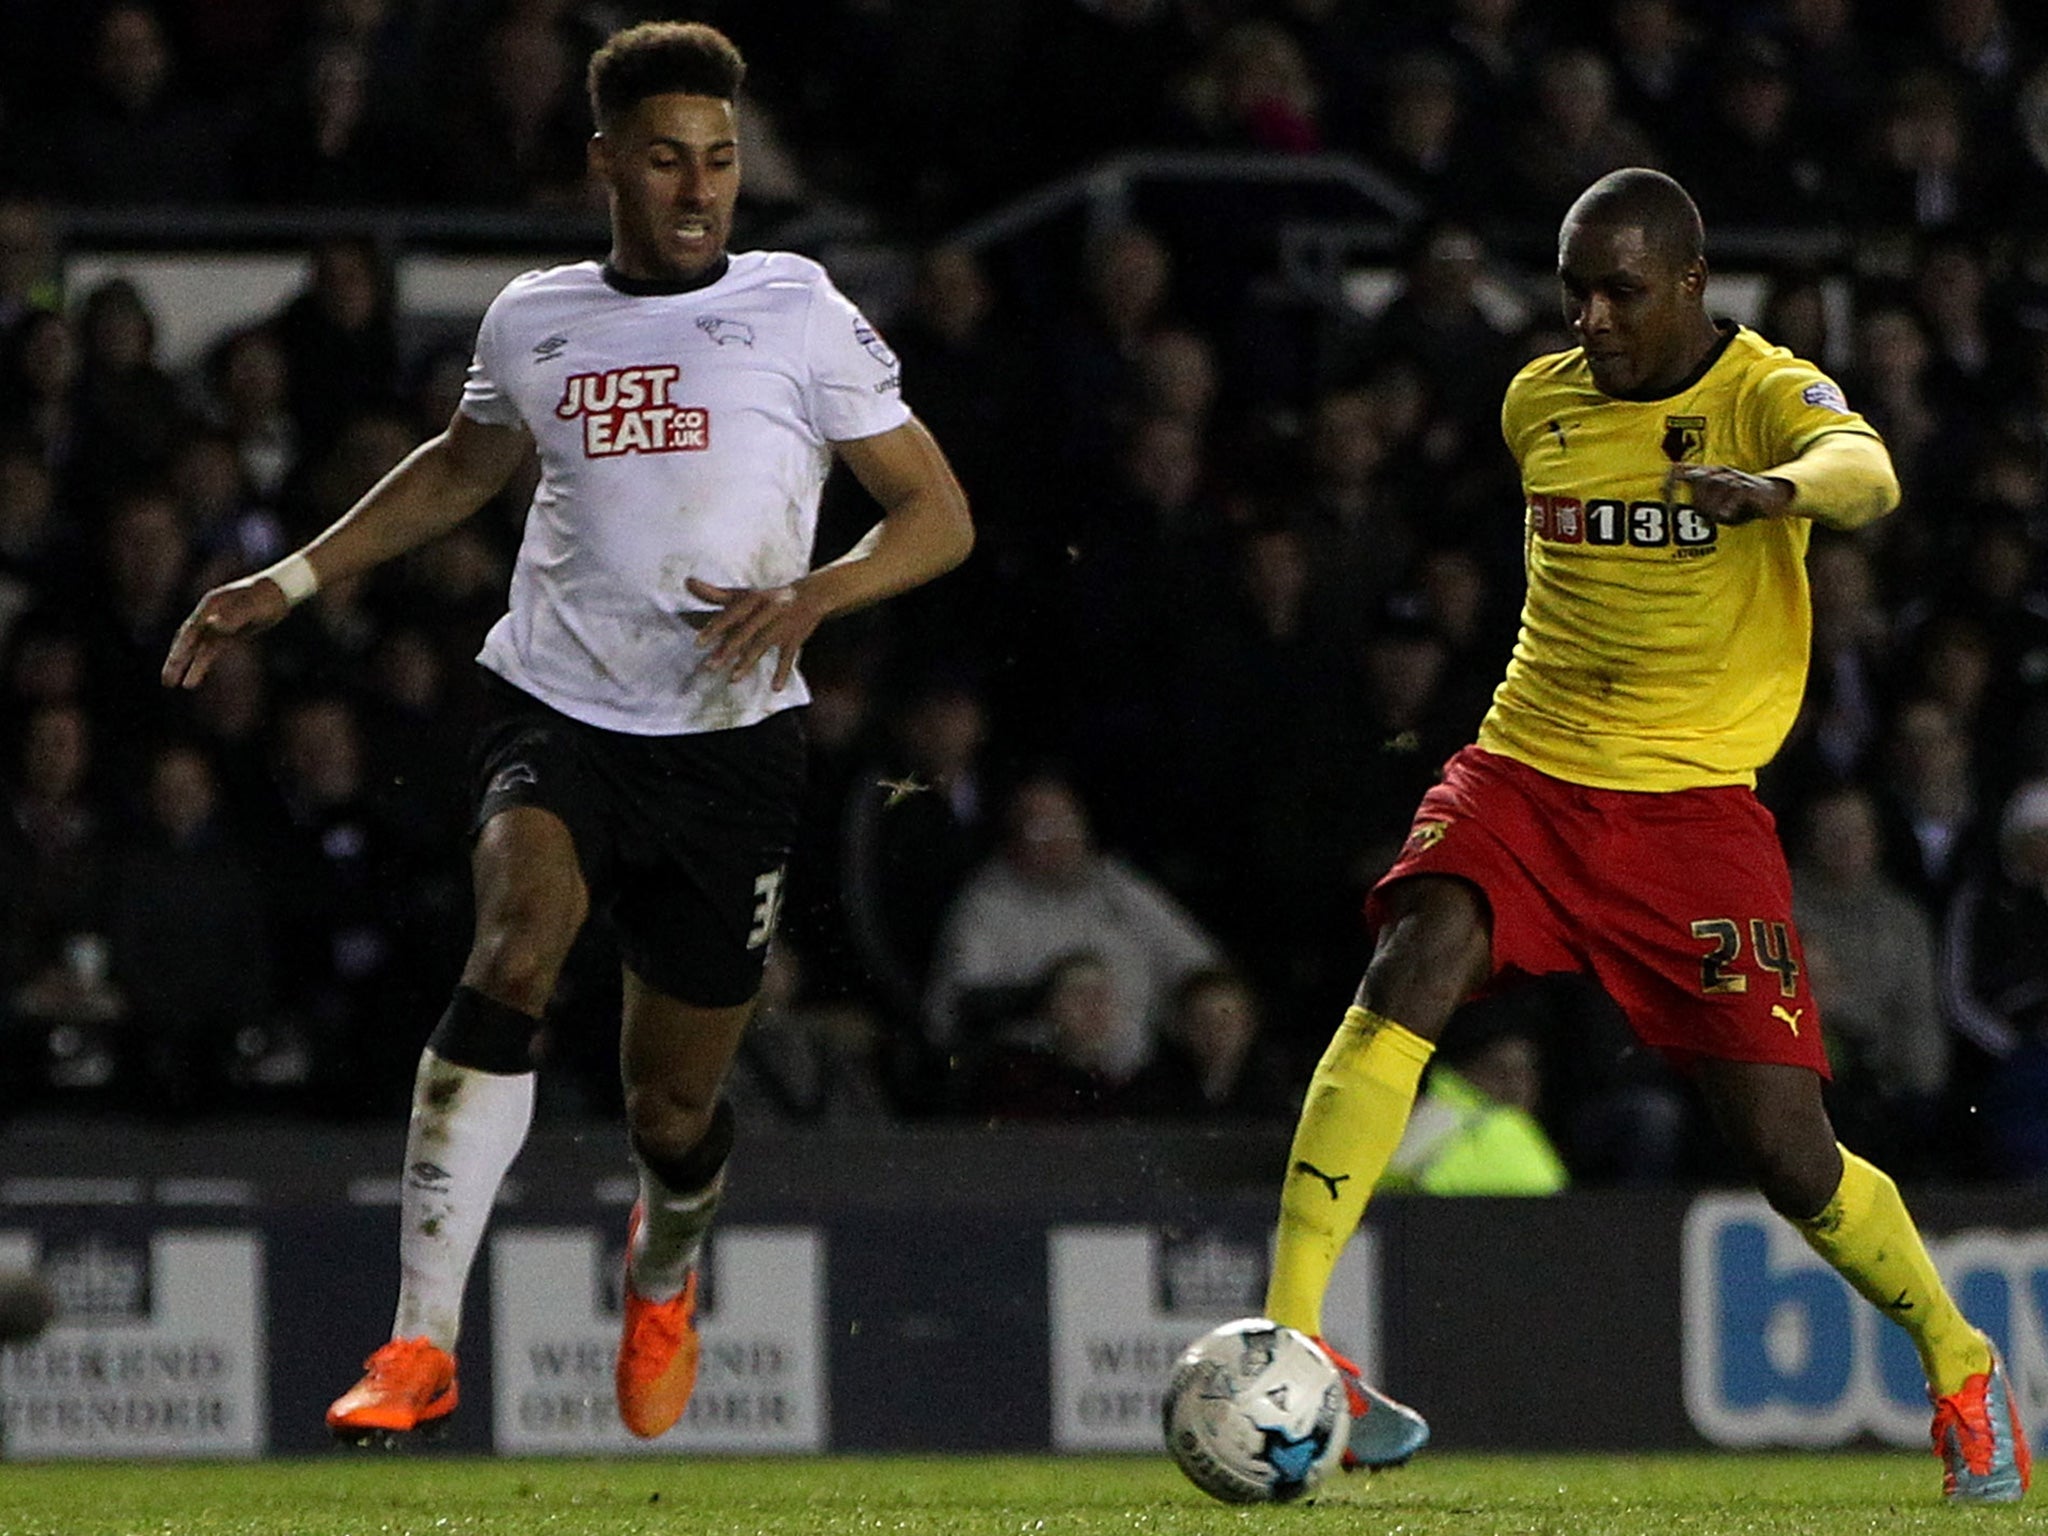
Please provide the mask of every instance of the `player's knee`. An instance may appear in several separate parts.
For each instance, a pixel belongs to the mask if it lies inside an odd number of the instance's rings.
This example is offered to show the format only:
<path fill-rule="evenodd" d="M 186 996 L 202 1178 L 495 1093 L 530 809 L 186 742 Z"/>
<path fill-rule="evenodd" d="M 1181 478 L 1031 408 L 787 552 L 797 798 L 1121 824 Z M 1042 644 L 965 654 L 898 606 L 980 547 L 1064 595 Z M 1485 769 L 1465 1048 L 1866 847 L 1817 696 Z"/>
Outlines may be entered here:
<path fill-rule="evenodd" d="M 1819 1214 L 1833 1197 L 1841 1176 L 1839 1156 L 1831 1142 L 1824 1147 L 1807 1144 L 1803 1138 L 1775 1137 L 1766 1133 L 1754 1136 L 1742 1151 L 1756 1187 L 1775 1211 L 1791 1220 L 1806 1221 Z"/>
<path fill-rule="evenodd" d="M 546 1011 L 559 973 L 559 960 L 534 945 L 503 940 L 477 946 L 463 974 L 463 983 L 521 1012 L 538 1016 Z"/>
<path fill-rule="evenodd" d="M 636 1148 L 662 1158 L 677 1159 L 685 1156 L 708 1136 L 722 1103 L 715 1094 L 701 1094 L 685 1084 L 660 1082 L 650 1083 L 627 1083 L 625 1087 L 626 1113 L 630 1134 Z"/>
<path fill-rule="evenodd" d="M 583 901 L 572 895 L 528 892 L 491 904 L 480 921 L 463 978 L 464 983 L 513 1007 L 538 1015 L 546 1010 L 562 965 L 586 914 Z"/>

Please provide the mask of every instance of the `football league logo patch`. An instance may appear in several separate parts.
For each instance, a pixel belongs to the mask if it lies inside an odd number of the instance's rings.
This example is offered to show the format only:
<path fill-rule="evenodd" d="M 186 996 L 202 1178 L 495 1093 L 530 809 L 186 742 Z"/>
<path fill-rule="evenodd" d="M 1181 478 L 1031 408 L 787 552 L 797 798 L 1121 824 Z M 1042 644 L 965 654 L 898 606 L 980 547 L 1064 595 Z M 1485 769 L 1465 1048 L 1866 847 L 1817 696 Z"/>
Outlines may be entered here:
<path fill-rule="evenodd" d="M 1808 405 L 1842 414 L 1850 414 L 1850 409 L 1843 393 L 1837 385 L 1828 380 L 1820 380 L 1803 388 L 1801 399 Z"/>
<path fill-rule="evenodd" d="M 877 331 L 863 319 L 854 321 L 854 334 L 856 341 L 884 368 L 893 369 L 898 366 L 898 359 Z"/>

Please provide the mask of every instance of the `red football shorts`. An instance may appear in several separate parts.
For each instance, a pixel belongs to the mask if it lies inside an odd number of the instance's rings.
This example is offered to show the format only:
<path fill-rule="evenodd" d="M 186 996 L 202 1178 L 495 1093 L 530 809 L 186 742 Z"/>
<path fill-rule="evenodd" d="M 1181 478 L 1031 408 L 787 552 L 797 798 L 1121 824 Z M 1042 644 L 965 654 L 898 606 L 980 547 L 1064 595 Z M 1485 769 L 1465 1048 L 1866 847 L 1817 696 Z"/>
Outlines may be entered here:
<path fill-rule="evenodd" d="M 1368 897 L 1365 916 L 1375 930 L 1385 921 L 1384 894 L 1392 883 L 1422 874 L 1462 877 L 1480 889 L 1492 909 L 1492 990 L 1521 977 L 1568 971 L 1592 975 L 1621 1007 L 1637 1036 L 1681 1065 L 1700 1057 L 1797 1065 L 1828 1075 L 1826 1056 L 1791 910 L 1791 881 L 1772 817 L 1748 788 L 1734 786 L 1651 793 L 1595 789 L 1564 782 L 1509 758 L 1468 746 L 1449 759 L 1442 780 L 1423 797 L 1400 856 Z"/>

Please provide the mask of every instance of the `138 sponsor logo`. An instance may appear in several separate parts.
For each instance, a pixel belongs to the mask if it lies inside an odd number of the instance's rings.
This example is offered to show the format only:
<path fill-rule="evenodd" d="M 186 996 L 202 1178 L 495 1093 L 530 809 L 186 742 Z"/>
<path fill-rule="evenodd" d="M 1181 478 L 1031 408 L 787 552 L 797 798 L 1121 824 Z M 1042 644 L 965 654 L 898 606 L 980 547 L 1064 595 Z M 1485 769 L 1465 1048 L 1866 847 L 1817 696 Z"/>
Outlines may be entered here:
<path fill-rule="evenodd" d="M 1537 493 L 1528 498 L 1529 527 L 1537 538 L 1560 544 L 1647 549 L 1671 549 L 1681 556 L 1709 550 L 1717 543 L 1717 525 L 1689 505 L 1669 506 L 1661 500 L 1580 499 L 1575 497 Z"/>

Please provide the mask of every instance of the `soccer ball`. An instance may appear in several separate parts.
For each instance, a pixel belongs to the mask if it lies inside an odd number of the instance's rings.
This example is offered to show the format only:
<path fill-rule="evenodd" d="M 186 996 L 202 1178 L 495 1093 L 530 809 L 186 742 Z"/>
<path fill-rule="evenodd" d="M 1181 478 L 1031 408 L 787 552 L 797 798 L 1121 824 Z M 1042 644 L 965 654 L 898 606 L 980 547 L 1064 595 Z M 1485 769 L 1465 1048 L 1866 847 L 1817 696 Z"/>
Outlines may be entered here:
<path fill-rule="evenodd" d="M 1163 1430 L 1171 1456 L 1196 1487 L 1230 1504 L 1294 1500 L 1311 1491 L 1342 1459 L 1350 1426 L 1347 1396 L 1339 1371 L 1309 1336 L 1260 1316 L 1227 1323 L 1195 1341 L 1175 1363 L 1163 1401 Z"/>

